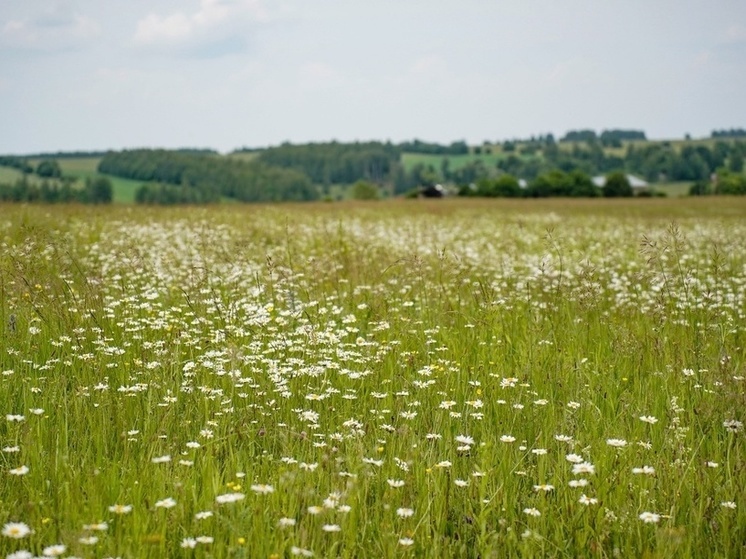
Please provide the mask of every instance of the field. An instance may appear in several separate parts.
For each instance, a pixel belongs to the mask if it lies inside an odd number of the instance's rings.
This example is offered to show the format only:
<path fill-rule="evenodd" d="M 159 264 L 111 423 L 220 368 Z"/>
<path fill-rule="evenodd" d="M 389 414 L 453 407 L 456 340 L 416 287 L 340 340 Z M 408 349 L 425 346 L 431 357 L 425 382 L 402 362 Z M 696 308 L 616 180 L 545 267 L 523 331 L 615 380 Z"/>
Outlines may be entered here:
<path fill-rule="evenodd" d="M 79 157 L 77 158 L 62 158 L 58 160 L 64 176 L 68 176 L 77 178 L 72 188 L 83 188 L 86 179 L 101 176 L 107 177 L 112 182 L 113 190 L 113 202 L 118 203 L 133 203 L 136 190 L 143 182 L 104 174 L 98 173 L 97 168 L 100 158 L 94 157 Z M 0 183 L 13 183 L 22 178 L 22 172 L 9 167 L 0 166 Z M 41 183 L 44 179 L 32 174 L 25 178 L 32 183 Z M 30 159 L 30 164 L 36 166 L 40 160 Z"/>
<path fill-rule="evenodd" d="M 409 153 L 404 153 L 401 157 L 402 166 L 409 172 L 414 166 L 421 164 L 425 166 L 430 165 L 439 173 L 443 159 L 447 159 L 449 163 L 449 167 L 450 171 L 455 171 L 464 167 L 469 163 L 479 160 L 489 169 L 493 169 L 500 160 L 506 157 L 500 153 L 478 154 L 444 155 Z M 497 150 L 498 148 L 491 148 Z"/>
<path fill-rule="evenodd" d="M 179 208 L 0 206 L 0 358 L 1 408 L 0 556 L 153 557 L 481 557 L 746 557 L 746 448 L 743 425 L 746 396 L 746 199 L 713 199 L 466 201 L 462 200 Z"/>

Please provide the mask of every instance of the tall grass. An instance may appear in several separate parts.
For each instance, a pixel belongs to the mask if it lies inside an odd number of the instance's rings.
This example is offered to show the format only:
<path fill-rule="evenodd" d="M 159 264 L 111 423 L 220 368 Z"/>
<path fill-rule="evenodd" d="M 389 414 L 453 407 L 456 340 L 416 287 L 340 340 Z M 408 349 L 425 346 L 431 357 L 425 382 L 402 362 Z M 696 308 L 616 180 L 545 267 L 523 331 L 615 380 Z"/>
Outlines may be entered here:
<path fill-rule="evenodd" d="M 0 320 L 1 471 L 0 553 L 61 554 L 83 557 L 290 557 L 447 557 L 737 557 L 745 555 L 746 521 L 743 426 L 746 259 L 746 205 L 740 200 L 506 203 L 449 202 L 171 209 L 0 207 Z"/>

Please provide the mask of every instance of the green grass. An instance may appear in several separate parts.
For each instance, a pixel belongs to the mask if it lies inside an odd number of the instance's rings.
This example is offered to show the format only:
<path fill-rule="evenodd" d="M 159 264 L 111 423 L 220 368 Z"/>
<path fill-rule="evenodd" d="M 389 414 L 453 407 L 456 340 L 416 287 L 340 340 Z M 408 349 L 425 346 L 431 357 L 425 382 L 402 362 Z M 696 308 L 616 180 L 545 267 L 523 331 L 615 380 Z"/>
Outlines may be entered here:
<path fill-rule="evenodd" d="M 10 167 L 0 166 L 0 183 L 14 183 L 21 178 L 22 178 L 23 174 L 19 170 Z"/>
<path fill-rule="evenodd" d="M 172 208 L 0 206 L 0 328 L 0 407 L 7 416 L 0 424 L 0 527 L 19 521 L 33 531 L 20 539 L 0 535 L 0 557 L 24 548 L 36 555 L 55 543 L 78 557 L 289 557 L 306 550 L 320 557 L 738 557 L 746 554 L 746 492 L 744 431 L 746 342 L 743 300 L 746 264 L 746 199 L 713 198 L 637 200 L 458 200 Z"/>
<path fill-rule="evenodd" d="M 112 182 L 113 190 L 113 202 L 118 203 L 130 204 L 134 202 L 135 192 L 144 181 L 133 180 L 100 173 L 96 170 L 101 158 L 90 157 L 86 158 L 62 158 L 58 160 L 64 176 L 74 177 L 77 179 L 72 188 L 83 188 L 87 178 L 106 177 Z M 14 169 L 0 166 L 0 182 L 15 182 L 23 175 Z M 39 183 L 43 180 L 35 175 L 28 175 L 27 180 Z M 40 161 L 31 159 L 31 164 L 35 166 Z"/>
<path fill-rule="evenodd" d="M 497 153 L 483 154 L 441 155 L 437 155 L 413 153 L 404 153 L 401 157 L 401 163 L 408 172 L 417 164 L 430 165 L 438 172 L 440 172 L 442 160 L 447 157 L 451 171 L 458 170 L 473 161 L 481 160 L 487 168 L 494 168 L 498 162 L 506 156 Z"/>
<path fill-rule="evenodd" d="M 681 182 L 655 183 L 651 187 L 656 191 L 662 192 L 671 197 L 680 197 L 689 195 L 689 190 L 694 181 L 679 181 Z"/>

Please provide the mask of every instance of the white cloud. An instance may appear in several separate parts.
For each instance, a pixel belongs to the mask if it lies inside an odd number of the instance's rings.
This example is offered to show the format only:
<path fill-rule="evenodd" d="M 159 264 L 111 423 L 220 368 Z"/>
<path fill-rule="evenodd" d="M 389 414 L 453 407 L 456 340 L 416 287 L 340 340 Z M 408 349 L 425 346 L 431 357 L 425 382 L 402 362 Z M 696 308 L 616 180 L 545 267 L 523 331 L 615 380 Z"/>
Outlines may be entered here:
<path fill-rule="evenodd" d="M 727 28 L 725 34 L 725 41 L 731 43 L 735 43 L 746 42 L 746 26 L 742 24 L 738 23 L 734 23 Z"/>
<path fill-rule="evenodd" d="M 418 58 L 412 65 L 411 68 L 412 73 L 419 76 L 430 77 L 441 77 L 447 69 L 446 63 L 441 57 L 434 55 L 429 55 Z"/>
<path fill-rule="evenodd" d="M 268 14 L 259 0 L 201 0 L 197 9 L 193 12 L 181 11 L 166 15 L 151 13 L 139 21 L 134 36 L 134 43 L 139 46 L 154 47 L 188 48 L 201 46 L 212 43 L 231 41 L 249 24 L 268 20 Z"/>
<path fill-rule="evenodd" d="M 166 17 L 161 17 L 155 14 L 150 14 L 138 22 L 137 30 L 135 36 L 135 42 L 142 44 L 150 44 L 160 42 L 177 42 L 188 38 L 193 32 L 193 24 L 187 16 L 181 13 L 177 13 Z"/>
<path fill-rule="evenodd" d="M 335 72 L 331 67 L 326 64 L 318 62 L 310 62 L 303 65 L 300 72 L 302 78 L 313 80 L 326 80 L 332 78 L 337 74 Z"/>
<path fill-rule="evenodd" d="M 348 81 L 332 67 L 324 62 L 312 61 L 302 65 L 299 71 L 299 84 L 302 89 L 309 90 L 314 90 L 336 88 L 344 86 Z"/>
<path fill-rule="evenodd" d="M 711 52 L 707 51 L 703 51 L 698 54 L 693 58 L 692 63 L 693 68 L 703 68 L 707 66 L 712 61 L 712 56 Z"/>
<path fill-rule="evenodd" d="M 4 46 L 17 49 L 49 52 L 80 47 L 94 38 L 100 35 L 101 30 L 99 24 L 90 17 L 69 11 L 59 4 L 55 4 L 52 8 L 32 18 L 8 20 L 0 29 L 0 43 Z"/>

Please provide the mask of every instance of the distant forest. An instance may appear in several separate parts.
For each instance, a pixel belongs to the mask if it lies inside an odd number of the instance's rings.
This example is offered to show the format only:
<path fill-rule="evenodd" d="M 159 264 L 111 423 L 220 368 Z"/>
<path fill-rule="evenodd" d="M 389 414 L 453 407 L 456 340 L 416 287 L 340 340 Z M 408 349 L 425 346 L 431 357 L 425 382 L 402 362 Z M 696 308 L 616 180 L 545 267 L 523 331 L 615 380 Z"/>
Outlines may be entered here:
<path fill-rule="evenodd" d="M 98 169 L 102 173 L 144 181 L 143 185 L 137 192 L 135 201 L 143 203 L 198 203 L 217 202 L 223 197 L 245 202 L 282 201 L 306 201 L 318 198 L 318 192 L 307 175 L 293 169 L 267 165 L 259 161 L 244 161 L 212 155 L 162 150 L 130 150 L 119 152 L 109 152 L 101 160 Z"/>
<path fill-rule="evenodd" d="M 98 173 L 143 182 L 135 194 L 135 202 L 168 204 L 217 202 L 227 199 L 245 202 L 305 201 L 328 197 L 333 190 L 357 185 L 360 192 L 367 190 L 361 183 L 369 184 L 367 197 L 379 192 L 391 195 L 411 194 L 443 184 L 464 195 L 505 196 L 594 196 L 600 194 L 589 179 L 596 175 L 633 174 L 653 183 L 690 181 L 698 186 L 691 188 L 694 194 L 725 192 L 738 193 L 741 187 L 722 187 L 728 184 L 740 184 L 746 156 L 746 130 L 739 128 L 713 130 L 709 139 L 673 141 L 649 141 L 643 130 L 570 130 L 558 140 L 551 134 L 470 146 L 464 140 L 443 144 L 414 140 L 396 144 L 389 142 L 331 142 L 282 145 L 260 149 L 242 148 L 226 156 L 208 148 L 156 149 L 46 153 L 29 156 L 0 156 L 0 167 L 10 167 L 24 175 L 14 184 L 0 184 L 0 200 L 110 202 L 112 186 L 88 180 L 84 188 L 73 189 L 58 162 L 78 158 L 99 158 Z M 24 178 L 33 174 L 46 181 L 40 184 Z M 725 175 L 718 188 L 716 177 Z"/>

